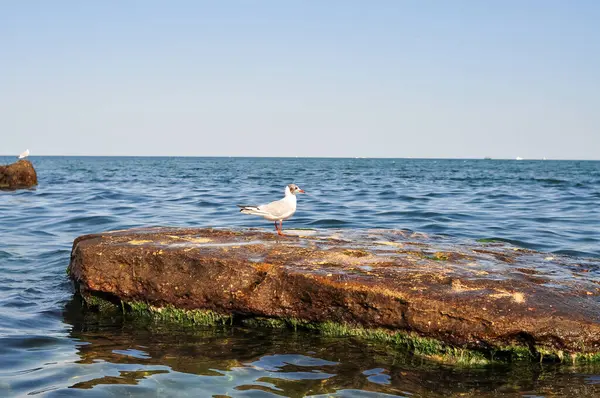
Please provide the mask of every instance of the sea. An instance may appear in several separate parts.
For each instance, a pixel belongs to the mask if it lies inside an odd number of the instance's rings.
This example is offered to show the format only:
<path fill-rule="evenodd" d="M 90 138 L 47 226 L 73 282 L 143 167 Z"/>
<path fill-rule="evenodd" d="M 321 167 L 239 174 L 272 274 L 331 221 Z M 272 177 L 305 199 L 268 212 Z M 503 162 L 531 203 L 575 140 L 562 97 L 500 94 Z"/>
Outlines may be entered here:
<path fill-rule="evenodd" d="M 345 229 L 402 229 L 464 241 L 495 239 L 520 247 L 570 256 L 600 258 L 600 161 L 437 159 L 114 157 L 31 157 L 40 183 L 34 190 L 0 191 L 0 397 L 382 397 L 510 397 L 600 397 L 600 365 L 522 363 L 466 368 L 441 364 L 375 343 L 322 336 L 315 332 L 246 328 L 239 326 L 183 328 L 154 324 L 141 326 L 126 319 L 99 317 L 82 310 L 66 273 L 73 240 L 80 235 L 111 230 L 151 226 L 240 228 L 253 227 L 275 230 L 271 222 L 239 213 L 236 204 L 260 204 L 282 197 L 285 185 L 294 182 L 308 193 L 298 198 L 298 209 L 293 218 L 283 223 L 283 228 Z M 13 163 L 14 157 L 0 157 L 0 164 Z"/>

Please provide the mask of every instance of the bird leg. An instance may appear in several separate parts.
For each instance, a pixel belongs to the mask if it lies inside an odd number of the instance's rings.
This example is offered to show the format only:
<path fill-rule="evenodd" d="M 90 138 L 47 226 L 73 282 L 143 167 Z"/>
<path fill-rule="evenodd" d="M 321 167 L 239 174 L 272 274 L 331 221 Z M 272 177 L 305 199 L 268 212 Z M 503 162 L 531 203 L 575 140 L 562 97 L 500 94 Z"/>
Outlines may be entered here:
<path fill-rule="evenodd" d="M 285 236 L 282 231 L 282 220 L 280 220 L 279 223 L 279 228 L 277 230 L 278 235 L 283 236 Z M 275 222 L 276 226 L 277 229 L 277 222 Z"/>

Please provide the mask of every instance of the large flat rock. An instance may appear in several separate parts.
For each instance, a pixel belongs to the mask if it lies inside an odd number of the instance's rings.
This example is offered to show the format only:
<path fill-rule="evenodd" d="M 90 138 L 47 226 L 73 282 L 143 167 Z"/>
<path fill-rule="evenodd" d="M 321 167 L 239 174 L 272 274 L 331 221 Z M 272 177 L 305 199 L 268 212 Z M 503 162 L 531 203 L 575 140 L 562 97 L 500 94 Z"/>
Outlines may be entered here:
<path fill-rule="evenodd" d="M 30 161 L 22 159 L 10 165 L 0 166 L 0 189 L 14 189 L 29 188 L 38 184 L 36 171 Z"/>
<path fill-rule="evenodd" d="M 175 307 L 184 310 L 210 310 L 239 319 L 257 317 L 319 323 L 331 322 L 349 327 L 406 332 L 453 346 L 488 352 L 514 347 L 525 347 L 535 357 L 545 356 L 592 358 L 600 351 L 600 280 L 597 273 L 600 261 L 556 256 L 508 246 L 501 243 L 470 243 L 402 231 L 377 230 L 361 231 L 292 231 L 295 235 L 282 238 L 260 230 L 236 230 L 155 228 L 109 232 L 79 237 L 74 241 L 69 273 L 84 297 L 100 296 L 113 298 L 124 303 L 144 303 L 155 309 Z"/>

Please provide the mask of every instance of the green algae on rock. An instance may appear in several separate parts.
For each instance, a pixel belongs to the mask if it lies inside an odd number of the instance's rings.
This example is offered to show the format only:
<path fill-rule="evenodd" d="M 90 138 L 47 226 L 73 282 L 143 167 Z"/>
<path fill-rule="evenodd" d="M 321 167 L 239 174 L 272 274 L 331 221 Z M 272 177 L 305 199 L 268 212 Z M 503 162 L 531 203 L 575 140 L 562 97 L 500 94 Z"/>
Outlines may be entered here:
<path fill-rule="evenodd" d="M 492 360 L 555 360 L 596 361 L 600 350 L 599 279 L 585 270 L 600 265 L 594 260 L 545 255 L 500 244 L 467 244 L 441 238 L 416 237 L 402 231 L 313 231 L 283 238 L 257 230 L 239 230 L 155 228 L 112 232 L 83 236 L 75 240 L 68 272 L 85 298 L 91 296 L 105 298 L 128 313 L 147 316 L 158 321 L 205 325 L 243 324 L 247 325 L 312 329 L 327 335 L 379 340 L 426 357 L 454 363 L 479 364 Z M 91 300 L 90 305 L 99 310 L 107 309 Z"/>
<path fill-rule="evenodd" d="M 135 315 L 142 316 L 146 316 L 158 321 L 167 322 L 173 322 L 178 324 L 191 326 L 195 325 L 214 326 L 231 324 L 233 321 L 233 316 L 220 314 L 210 310 L 195 309 L 191 310 L 185 310 L 174 307 L 170 305 L 163 307 L 154 307 L 140 302 L 126 303 L 126 307 Z"/>
<path fill-rule="evenodd" d="M 327 337 L 352 337 L 367 341 L 376 341 L 389 344 L 396 348 L 407 350 L 418 356 L 435 361 L 460 365 L 486 365 L 493 361 L 493 358 L 488 358 L 484 353 L 446 345 L 436 340 L 422 337 L 413 333 L 398 331 L 394 332 L 383 329 L 366 329 L 362 327 L 332 322 L 310 322 L 291 318 L 285 319 L 254 317 L 240 319 L 239 324 L 254 328 L 274 328 L 278 329 L 287 328 L 295 331 L 299 329 L 315 331 Z M 163 307 L 154 307 L 141 302 L 126 303 L 122 302 L 120 306 L 110 301 L 88 294 L 84 300 L 87 307 L 105 314 L 112 314 L 123 308 L 124 314 L 136 317 L 146 318 L 153 321 L 190 327 L 197 326 L 233 326 L 234 317 L 216 313 L 209 310 L 182 310 L 171 306 Z"/>

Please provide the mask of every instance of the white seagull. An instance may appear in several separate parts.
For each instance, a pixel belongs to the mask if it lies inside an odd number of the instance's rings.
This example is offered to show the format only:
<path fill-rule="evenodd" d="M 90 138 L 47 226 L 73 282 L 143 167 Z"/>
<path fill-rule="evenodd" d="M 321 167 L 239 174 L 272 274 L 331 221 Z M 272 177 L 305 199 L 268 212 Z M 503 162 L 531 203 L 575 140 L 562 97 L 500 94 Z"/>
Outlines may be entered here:
<path fill-rule="evenodd" d="M 26 150 L 20 154 L 18 155 L 18 159 L 23 159 L 29 156 L 30 153 L 28 149 Z"/>
<path fill-rule="evenodd" d="M 285 187 L 285 194 L 284 198 L 264 205 L 257 206 L 237 205 L 241 208 L 240 212 L 244 214 L 256 215 L 261 216 L 267 220 L 274 221 L 276 230 L 279 236 L 283 236 L 282 227 L 282 221 L 288 219 L 296 212 L 296 193 L 304 193 L 306 192 L 294 184 L 290 184 Z"/>

